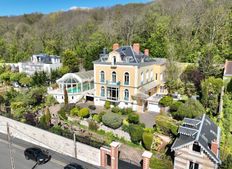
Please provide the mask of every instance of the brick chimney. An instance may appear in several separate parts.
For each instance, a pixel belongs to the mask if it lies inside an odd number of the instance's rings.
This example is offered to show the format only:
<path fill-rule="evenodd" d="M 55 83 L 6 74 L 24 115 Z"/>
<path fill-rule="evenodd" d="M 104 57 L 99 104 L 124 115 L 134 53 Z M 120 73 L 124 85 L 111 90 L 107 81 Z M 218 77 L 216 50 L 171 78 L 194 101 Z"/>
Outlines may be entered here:
<path fill-rule="evenodd" d="M 149 56 L 149 49 L 145 49 L 144 51 L 144 55 Z"/>
<path fill-rule="evenodd" d="M 114 43 L 112 48 L 113 50 L 114 51 L 118 49 L 119 49 L 119 44 L 118 43 Z"/>
<path fill-rule="evenodd" d="M 213 140 L 211 143 L 211 149 L 213 153 L 217 156 L 218 154 L 218 147 L 219 149 L 217 140 Z"/>
<path fill-rule="evenodd" d="M 134 43 L 133 45 L 133 49 L 138 55 L 140 52 L 140 44 L 138 43 Z"/>

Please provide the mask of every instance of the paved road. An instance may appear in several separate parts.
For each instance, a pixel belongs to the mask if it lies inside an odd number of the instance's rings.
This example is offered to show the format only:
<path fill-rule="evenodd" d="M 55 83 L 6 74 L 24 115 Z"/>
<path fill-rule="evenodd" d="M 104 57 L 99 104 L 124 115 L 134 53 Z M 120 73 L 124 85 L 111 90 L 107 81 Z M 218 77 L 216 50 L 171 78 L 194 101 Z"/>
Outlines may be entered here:
<path fill-rule="evenodd" d="M 73 162 L 77 163 L 81 165 L 86 169 L 98 169 L 98 167 L 94 166 L 67 156 L 49 150 L 50 154 L 52 155 L 52 159 L 47 163 L 42 165 L 38 165 L 35 169 L 63 169 L 65 165 L 66 165 L 71 162 Z M 24 152 L 25 148 L 33 146 L 35 146 L 30 143 L 24 141 L 13 138 L 12 143 L 12 149 L 15 165 L 15 169 L 31 169 L 35 164 L 36 163 L 30 160 L 26 160 L 24 156 Z M 6 140 L 6 135 L 0 134 L 0 169 L 11 169 L 10 156 L 8 143 Z"/>

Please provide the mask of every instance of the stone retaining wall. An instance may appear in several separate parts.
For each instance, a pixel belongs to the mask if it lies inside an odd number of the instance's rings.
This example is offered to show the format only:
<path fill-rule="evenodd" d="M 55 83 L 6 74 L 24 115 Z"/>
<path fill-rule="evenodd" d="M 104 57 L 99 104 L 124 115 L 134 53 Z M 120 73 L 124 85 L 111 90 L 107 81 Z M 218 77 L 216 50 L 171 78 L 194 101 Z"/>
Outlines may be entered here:
<path fill-rule="evenodd" d="M 49 132 L 29 125 L 20 122 L 1 116 L 0 117 L 0 132 L 6 134 L 7 134 L 7 126 L 6 128 L 7 123 L 9 124 L 10 128 L 10 132 L 12 136 L 25 141 L 47 148 L 62 154 L 68 155 L 72 157 L 75 157 L 75 148 L 74 141 L 55 134 Z M 98 166 L 100 166 L 100 150 L 98 149 L 82 143 L 76 142 L 76 149 L 77 159 L 81 160 L 88 163 Z"/>

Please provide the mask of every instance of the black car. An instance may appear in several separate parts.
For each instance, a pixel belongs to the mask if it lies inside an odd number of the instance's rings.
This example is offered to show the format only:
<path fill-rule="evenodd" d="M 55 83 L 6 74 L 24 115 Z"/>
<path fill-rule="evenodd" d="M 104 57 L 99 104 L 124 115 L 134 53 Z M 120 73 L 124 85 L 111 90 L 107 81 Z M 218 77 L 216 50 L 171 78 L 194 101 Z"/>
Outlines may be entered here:
<path fill-rule="evenodd" d="M 85 169 L 80 165 L 75 163 L 71 163 L 67 165 L 63 168 L 66 169 Z"/>
<path fill-rule="evenodd" d="M 39 164 L 43 164 L 47 162 L 51 159 L 51 157 L 48 153 L 47 151 L 44 151 L 39 148 L 34 147 L 32 148 L 27 148 L 24 152 L 25 158 L 28 160 L 32 160 L 38 163 Z"/>

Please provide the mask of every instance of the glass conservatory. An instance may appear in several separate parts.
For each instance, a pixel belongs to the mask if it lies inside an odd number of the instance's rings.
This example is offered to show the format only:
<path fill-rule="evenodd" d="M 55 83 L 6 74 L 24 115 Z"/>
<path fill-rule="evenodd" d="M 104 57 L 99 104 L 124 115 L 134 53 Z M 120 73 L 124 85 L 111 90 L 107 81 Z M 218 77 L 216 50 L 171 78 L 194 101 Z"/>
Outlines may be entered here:
<path fill-rule="evenodd" d="M 57 83 L 59 87 L 59 90 L 62 91 L 63 91 L 65 87 L 68 93 L 79 93 L 84 92 L 90 90 L 94 88 L 94 74 L 93 70 L 89 71 L 74 73 L 68 73 L 66 74 L 61 78 L 57 80 Z"/>

